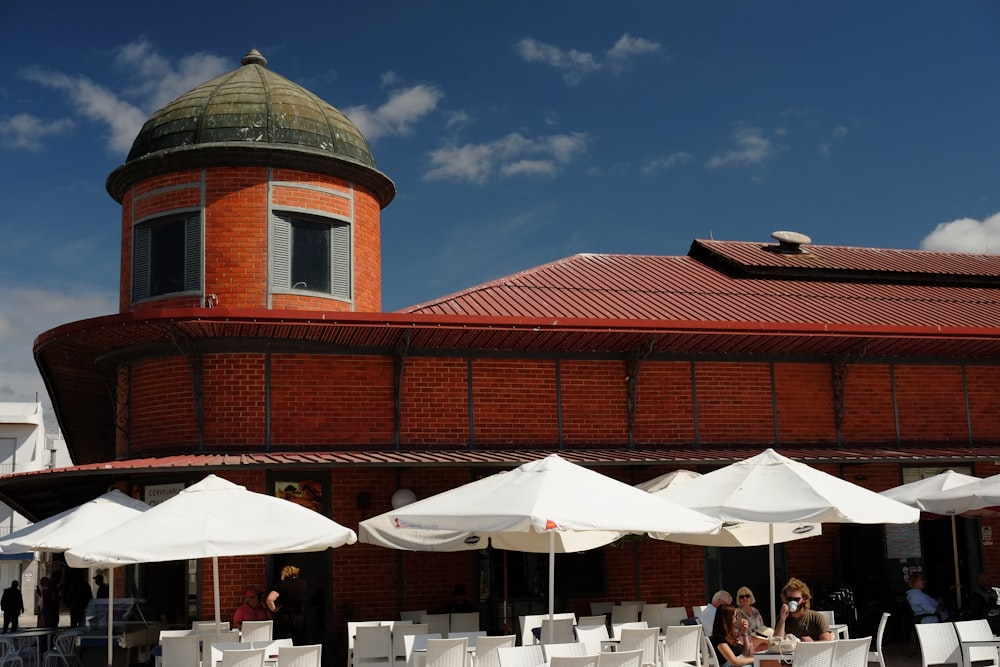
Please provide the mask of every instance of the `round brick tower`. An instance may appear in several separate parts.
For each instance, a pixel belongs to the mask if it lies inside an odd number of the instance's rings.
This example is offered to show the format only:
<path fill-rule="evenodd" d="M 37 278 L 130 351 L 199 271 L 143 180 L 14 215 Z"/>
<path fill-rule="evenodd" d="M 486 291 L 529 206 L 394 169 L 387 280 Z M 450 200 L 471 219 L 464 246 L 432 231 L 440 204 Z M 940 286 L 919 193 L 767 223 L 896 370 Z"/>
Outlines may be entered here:
<path fill-rule="evenodd" d="M 120 312 L 195 306 L 246 309 L 377 312 L 381 310 L 380 211 L 395 195 L 393 182 L 377 170 L 369 148 L 356 126 L 342 113 L 312 93 L 267 69 L 264 57 L 254 49 L 242 59 L 242 66 L 195 88 L 156 112 L 141 129 L 124 164 L 111 173 L 106 184 L 109 192 L 123 206 L 122 225 Z"/>

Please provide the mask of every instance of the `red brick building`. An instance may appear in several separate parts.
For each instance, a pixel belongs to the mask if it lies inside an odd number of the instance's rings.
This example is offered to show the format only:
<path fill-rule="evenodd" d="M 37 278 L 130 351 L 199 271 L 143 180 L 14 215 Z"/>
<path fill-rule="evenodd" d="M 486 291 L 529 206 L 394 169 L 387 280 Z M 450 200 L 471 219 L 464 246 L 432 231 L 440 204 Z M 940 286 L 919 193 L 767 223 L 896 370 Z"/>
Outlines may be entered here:
<path fill-rule="evenodd" d="M 76 467 L 0 478 L 0 498 L 33 519 L 43 518 L 117 486 L 140 497 L 163 485 L 195 482 L 211 471 L 260 492 L 296 487 L 313 506 L 347 526 L 390 509 L 390 497 L 400 487 L 425 496 L 553 452 L 633 484 L 679 468 L 708 470 L 770 448 L 877 491 L 947 467 L 988 477 L 1000 459 L 1000 257 L 814 245 L 792 233 L 779 242 L 694 241 L 686 257 L 581 254 L 391 314 L 381 312 L 380 212 L 396 194 L 355 126 L 335 108 L 266 68 L 264 58 L 252 51 L 240 67 L 187 93 L 152 116 L 125 161 L 108 179 L 108 192 L 123 205 L 120 313 L 67 324 L 39 335 L 34 350 Z M 311 586 L 311 639 L 341 642 L 347 618 L 395 618 L 401 609 L 442 609 L 457 582 L 479 593 L 484 617 L 494 628 L 506 560 L 509 595 L 522 610 L 542 605 L 535 556 L 492 552 L 405 553 L 359 544 L 321 554 L 223 559 L 223 614 L 231 614 L 247 585 L 266 586 L 285 562 L 298 563 Z M 564 561 L 559 606 L 585 614 L 592 599 L 702 604 L 714 589 L 750 584 L 764 603 L 767 558 L 758 550 L 716 550 L 639 539 Z M 918 529 L 824 525 L 823 535 L 779 548 L 780 571 L 815 584 L 849 583 L 880 612 L 902 588 L 903 567 L 924 566 L 932 583 L 951 582 L 950 534 L 942 522 L 924 521 Z M 153 601 L 175 623 L 214 615 L 209 567 L 188 584 L 188 563 L 164 563 L 130 568 L 121 585 Z M 962 519 L 963 579 L 967 587 L 981 567 L 1000 577 L 988 520 Z"/>

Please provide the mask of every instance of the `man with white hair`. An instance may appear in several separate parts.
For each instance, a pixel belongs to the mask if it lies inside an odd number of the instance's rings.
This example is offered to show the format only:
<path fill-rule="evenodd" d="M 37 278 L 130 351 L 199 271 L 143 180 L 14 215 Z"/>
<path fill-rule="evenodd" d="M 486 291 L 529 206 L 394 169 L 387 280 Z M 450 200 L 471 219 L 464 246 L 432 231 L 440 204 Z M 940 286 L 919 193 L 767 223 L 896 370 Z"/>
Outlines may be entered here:
<path fill-rule="evenodd" d="M 724 604 L 732 605 L 733 599 L 731 594 L 727 590 L 719 589 L 713 596 L 710 604 L 705 607 L 703 611 L 699 614 L 698 619 L 703 629 L 703 632 L 708 636 L 712 635 L 715 618 L 718 607 Z"/>

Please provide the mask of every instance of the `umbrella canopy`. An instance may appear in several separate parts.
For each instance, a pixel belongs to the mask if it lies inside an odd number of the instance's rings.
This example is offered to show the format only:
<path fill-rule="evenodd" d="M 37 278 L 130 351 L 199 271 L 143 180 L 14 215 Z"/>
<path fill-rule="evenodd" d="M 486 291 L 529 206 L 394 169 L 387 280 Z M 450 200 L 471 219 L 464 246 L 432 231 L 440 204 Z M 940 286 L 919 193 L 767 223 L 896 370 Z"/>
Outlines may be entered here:
<path fill-rule="evenodd" d="M 484 548 L 489 540 L 495 548 L 549 554 L 549 615 L 554 613 L 554 571 L 555 553 L 581 551 L 603 546 L 628 533 L 662 532 L 709 533 L 719 530 L 719 521 L 565 460 L 555 455 L 527 463 L 514 470 L 493 475 L 418 501 L 360 523 L 361 541 L 385 545 L 386 524 L 404 532 L 406 543 L 414 544 L 417 539 L 415 529 L 425 531 L 451 531 L 455 534 L 446 539 L 464 548 L 468 540 L 478 539 L 479 548 Z M 404 540 L 388 540 L 389 545 L 398 547 Z M 425 533 L 423 539 L 428 539 L 432 533 Z"/>
<path fill-rule="evenodd" d="M 919 509 L 924 509 L 922 502 L 923 498 L 945 491 L 968 485 L 980 481 L 980 478 L 948 470 L 936 475 L 898 486 L 879 494 Z M 962 603 L 960 571 L 959 567 L 957 529 L 954 515 L 951 515 L 951 523 L 953 543 L 953 554 L 955 573 L 956 601 L 960 610 Z"/>
<path fill-rule="evenodd" d="M 779 524 L 818 523 L 913 523 L 919 520 L 919 511 L 847 481 L 813 468 L 768 449 L 758 455 L 692 479 L 677 490 L 682 491 L 685 505 L 728 522 L 755 522 L 769 525 L 770 532 Z M 771 619 L 776 618 L 773 549 L 774 540 L 769 540 L 771 575 Z"/>
<path fill-rule="evenodd" d="M 62 552 L 118 525 L 149 509 L 148 505 L 117 490 L 112 490 L 88 502 L 42 520 L 12 533 L 0 541 L 0 553 L 11 554 L 30 552 Z"/>
<path fill-rule="evenodd" d="M 218 557 L 318 551 L 353 543 L 357 540 L 355 532 L 312 510 L 284 499 L 254 492 L 211 474 L 204 479 L 134 518 L 65 552 L 66 563 L 74 567 L 113 566 L 212 557 L 216 620 L 220 621 Z"/>
<path fill-rule="evenodd" d="M 765 546 L 771 543 L 771 538 L 775 544 L 822 535 L 821 523 L 801 523 L 779 524 L 770 529 L 770 524 L 750 522 L 723 522 L 721 531 L 714 534 L 669 534 L 651 533 L 650 537 L 691 545 L 714 547 L 742 547 Z M 701 477 L 700 473 L 688 470 L 677 470 L 636 485 L 636 487 L 681 504 L 685 504 L 685 486 L 689 481 Z"/>
<path fill-rule="evenodd" d="M 1000 474 L 985 478 L 975 478 L 975 481 L 923 496 L 920 500 L 920 505 L 927 511 L 943 515 L 957 515 L 993 507 L 1000 506 Z"/>

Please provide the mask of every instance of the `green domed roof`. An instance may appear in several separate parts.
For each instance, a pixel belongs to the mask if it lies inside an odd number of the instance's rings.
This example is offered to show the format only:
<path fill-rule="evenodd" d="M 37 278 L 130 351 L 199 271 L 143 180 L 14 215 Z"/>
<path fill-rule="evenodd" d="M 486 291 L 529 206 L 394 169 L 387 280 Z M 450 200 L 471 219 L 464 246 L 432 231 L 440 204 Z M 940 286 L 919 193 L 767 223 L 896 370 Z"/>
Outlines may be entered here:
<path fill-rule="evenodd" d="M 223 153 L 228 163 L 286 166 L 291 153 L 303 168 L 316 169 L 325 159 L 334 161 L 351 172 L 348 176 L 372 186 L 384 206 L 396 194 L 390 180 L 375 169 L 374 159 L 360 131 L 344 114 L 311 92 L 266 68 L 266 59 L 254 48 L 242 60 L 242 66 L 194 88 L 158 111 L 146 122 L 136 138 L 124 164 L 109 176 L 108 191 L 119 201 L 124 190 L 135 178 L 164 170 L 149 164 L 153 158 L 171 158 L 170 163 L 218 163 Z M 319 171 L 338 173 L 337 169 L 326 166 Z M 359 177 L 358 167 L 372 173 Z"/>

